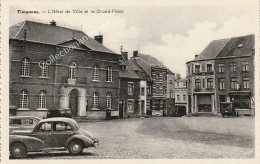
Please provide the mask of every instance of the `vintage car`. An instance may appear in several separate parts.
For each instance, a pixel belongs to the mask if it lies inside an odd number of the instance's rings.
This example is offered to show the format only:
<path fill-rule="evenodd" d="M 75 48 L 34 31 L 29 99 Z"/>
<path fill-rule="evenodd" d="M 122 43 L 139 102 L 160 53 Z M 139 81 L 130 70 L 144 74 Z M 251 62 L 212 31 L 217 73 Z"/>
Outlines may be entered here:
<path fill-rule="evenodd" d="M 69 108 L 64 108 L 66 109 L 51 110 L 49 110 L 47 114 L 47 118 L 58 117 L 65 117 L 72 118 L 72 116 L 71 109 Z"/>
<path fill-rule="evenodd" d="M 22 130 L 18 131 L 14 131 L 10 133 L 9 138 L 9 148 L 10 154 L 12 158 L 22 158 L 26 157 L 28 152 L 40 152 L 44 151 L 44 152 L 52 150 L 69 150 L 70 154 L 75 155 L 82 153 L 83 149 L 90 147 L 94 147 L 99 144 L 98 140 L 94 138 L 91 134 L 84 129 L 80 128 L 76 121 L 70 118 L 59 117 L 55 118 L 51 118 L 40 120 L 33 130 L 22 131 Z"/>
<path fill-rule="evenodd" d="M 228 116 L 228 117 L 231 116 L 235 117 L 236 115 L 238 118 L 238 114 L 236 110 L 235 111 L 234 103 L 232 102 L 221 102 L 221 114 L 223 117 Z"/>
<path fill-rule="evenodd" d="M 9 117 L 9 132 L 11 132 L 15 130 L 32 130 L 35 126 L 41 119 L 42 118 L 31 116 L 11 116 L 13 117 Z"/>

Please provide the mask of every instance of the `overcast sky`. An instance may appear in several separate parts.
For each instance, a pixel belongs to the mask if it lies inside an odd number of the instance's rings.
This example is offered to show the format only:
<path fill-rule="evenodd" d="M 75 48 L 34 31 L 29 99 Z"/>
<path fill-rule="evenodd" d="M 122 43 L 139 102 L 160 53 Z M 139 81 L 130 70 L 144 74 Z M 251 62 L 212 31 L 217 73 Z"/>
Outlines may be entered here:
<path fill-rule="evenodd" d="M 57 25 L 76 26 L 79 28 L 82 26 L 82 30 L 87 34 L 107 24 L 101 33 L 104 35 L 104 45 L 118 53 L 120 52 L 120 46 L 122 45 L 124 51 L 128 51 L 130 56 L 132 56 L 132 51 L 137 50 L 141 53 L 152 55 L 162 61 L 165 66 L 169 68 L 175 73 L 180 73 L 184 78 L 186 70 L 185 63 L 194 58 L 195 54 L 199 54 L 212 40 L 217 39 L 253 34 L 255 25 L 257 18 L 252 9 L 252 6 L 241 6 L 172 6 L 168 7 L 164 6 L 158 7 L 88 7 L 59 7 L 61 8 L 45 7 L 34 8 L 26 7 L 14 7 L 10 8 L 10 26 L 20 21 L 24 21 L 26 18 L 30 20 L 33 19 L 42 22 L 49 22 L 54 19 L 57 23 Z M 37 10 L 41 11 L 55 9 L 66 10 L 79 9 L 83 10 L 110 9 L 124 10 L 124 14 L 114 14 L 110 13 L 104 14 L 41 14 L 17 14 L 17 9 L 24 10 Z"/>

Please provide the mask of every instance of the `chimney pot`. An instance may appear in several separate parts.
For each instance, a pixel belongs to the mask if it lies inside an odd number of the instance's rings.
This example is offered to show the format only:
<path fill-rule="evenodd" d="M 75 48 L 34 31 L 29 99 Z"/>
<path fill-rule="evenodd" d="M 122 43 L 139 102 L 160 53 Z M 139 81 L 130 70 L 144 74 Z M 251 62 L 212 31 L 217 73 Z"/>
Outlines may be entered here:
<path fill-rule="evenodd" d="M 133 51 L 133 57 L 137 57 L 138 55 L 138 51 L 136 50 L 137 51 Z"/>
<path fill-rule="evenodd" d="M 98 36 L 94 36 L 94 39 L 101 44 L 103 44 L 103 35 L 96 35 Z"/>
<path fill-rule="evenodd" d="M 197 55 L 195 55 L 195 58 L 199 56 Z"/>
<path fill-rule="evenodd" d="M 53 19 L 50 23 L 50 25 L 55 26 L 56 26 L 56 23 Z"/>

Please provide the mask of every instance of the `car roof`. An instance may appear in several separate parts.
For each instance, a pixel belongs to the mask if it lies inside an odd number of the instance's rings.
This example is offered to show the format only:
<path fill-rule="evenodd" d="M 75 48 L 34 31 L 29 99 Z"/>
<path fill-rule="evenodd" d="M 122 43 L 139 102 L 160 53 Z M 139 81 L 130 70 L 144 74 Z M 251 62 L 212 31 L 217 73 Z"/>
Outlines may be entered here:
<path fill-rule="evenodd" d="M 12 116 L 8 118 L 11 119 L 17 119 L 30 118 L 34 119 L 41 120 L 41 118 L 33 116 Z"/>
<path fill-rule="evenodd" d="M 46 122 L 58 122 L 59 121 L 68 123 L 72 126 L 73 126 L 74 129 L 78 129 L 78 125 L 76 121 L 74 119 L 63 117 L 52 117 L 54 118 L 49 118 L 41 120 L 39 123 Z"/>

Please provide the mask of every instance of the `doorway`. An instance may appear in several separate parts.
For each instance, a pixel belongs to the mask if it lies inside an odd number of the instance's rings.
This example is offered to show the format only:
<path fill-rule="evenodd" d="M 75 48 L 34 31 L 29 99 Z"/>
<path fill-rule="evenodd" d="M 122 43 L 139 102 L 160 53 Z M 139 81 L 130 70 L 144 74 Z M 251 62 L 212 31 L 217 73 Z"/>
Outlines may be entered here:
<path fill-rule="evenodd" d="M 119 118 L 123 118 L 123 105 L 124 107 L 123 102 L 121 99 L 119 102 Z"/>
<path fill-rule="evenodd" d="M 73 115 L 75 115 L 73 116 L 77 115 L 78 109 L 78 91 L 75 89 L 73 89 L 70 94 L 69 101 L 69 106 L 71 110 L 72 114 Z"/>

